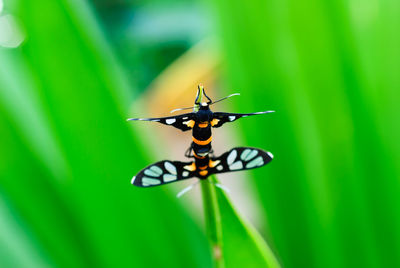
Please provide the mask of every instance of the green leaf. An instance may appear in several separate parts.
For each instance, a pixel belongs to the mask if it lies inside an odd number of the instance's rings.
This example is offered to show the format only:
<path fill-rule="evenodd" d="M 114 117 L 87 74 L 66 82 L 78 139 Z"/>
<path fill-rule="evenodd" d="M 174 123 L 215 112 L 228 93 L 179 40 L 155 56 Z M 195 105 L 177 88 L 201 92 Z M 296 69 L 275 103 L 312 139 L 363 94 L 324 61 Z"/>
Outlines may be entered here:
<path fill-rule="evenodd" d="M 214 175 L 209 178 L 201 181 L 202 193 L 205 213 L 206 227 L 212 250 L 215 267 L 262 267 L 279 268 L 280 265 L 270 248 L 264 240 L 252 225 L 244 220 L 237 212 L 234 208 L 226 194 L 221 188 L 214 186 L 219 182 Z"/>
<path fill-rule="evenodd" d="M 271 0 L 237 1 L 218 0 L 209 2 L 215 7 L 228 74 L 228 87 L 238 88 L 241 92 L 241 99 L 233 99 L 235 111 L 246 112 L 274 109 L 277 113 L 255 120 L 250 118 L 237 123 L 247 145 L 267 149 L 275 155 L 275 160 L 268 168 L 251 171 L 265 211 L 268 232 L 284 267 L 400 267 L 400 213 L 399 148 L 400 124 L 398 124 L 400 95 L 400 56 L 398 48 L 400 43 L 399 20 L 400 4 L 395 1 L 364 2 L 360 1 L 330 1 L 322 0 L 288 1 Z"/>
<path fill-rule="evenodd" d="M 22 22 L 27 38 L 21 47 L 16 49 L 0 49 L 0 191 L 6 198 L 4 204 L 5 218 L 1 222 L 5 228 L 0 228 L 0 254 L 8 256 L 0 259 L 0 267 L 12 267 L 16 264 L 49 265 L 60 267 L 188 267 L 209 267 L 211 263 L 205 235 L 174 197 L 163 189 L 140 189 L 132 186 L 129 181 L 135 173 L 150 163 L 145 146 L 139 140 L 126 121 L 134 87 L 129 85 L 86 1 L 46 0 L 32 1 L 22 0 L 15 4 L 18 9 L 10 11 Z M 18 247 L 20 251 L 7 252 L 14 247 Z"/>

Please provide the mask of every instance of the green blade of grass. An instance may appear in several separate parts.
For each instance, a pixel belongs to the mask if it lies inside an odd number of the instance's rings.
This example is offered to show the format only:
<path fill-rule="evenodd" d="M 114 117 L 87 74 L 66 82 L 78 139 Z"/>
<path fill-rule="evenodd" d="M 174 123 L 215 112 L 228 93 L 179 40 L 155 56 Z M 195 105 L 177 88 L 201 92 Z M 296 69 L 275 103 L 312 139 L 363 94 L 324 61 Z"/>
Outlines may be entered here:
<path fill-rule="evenodd" d="M 250 223 L 246 222 L 237 212 L 223 190 L 214 185 L 219 182 L 214 175 L 205 180 L 201 180 L 202 196 L 203 200 L 207 232 L 210 241 L 215 267 L 262 267 L 279 268 L 280 264 L 265 241 Z"/>
<path fill-rule="evenodd" d="M 5 196 L 4 192 L 0 192 L 0 267 L 52 267 L 54 265 L 43 250 L 43 248 L 33 236 L 29 227 L 21 224 L 21 219 L 18 218 L 15 208 L 11 208 L 10 203 L 11 203 Z"/>
<path fill-rule="evenodd" d="M 206 238 L 198 226 L 187 214 L 178 202 L 163 189 L 139 189 L 130 184 L 131 177 L 150 162 L 146 149 L 131 130 L 125 120 L 130 102 L 129 92 L 134 90 L 128 84 L 85 1 L 43 0 L 35 1 L 21 0 L 16 3 L 16 15 L 26 31 L 27 39 L 20 48 L 13 50 L 0 49 L 0 152 L 1 192 L 8 197 L 5 206 L 12 209 L 18 219 L 16 229 L 29 231 L 33 238 L 26 241 L 26 251 L 16 257 L 11 256 L 0 265 L 7 268 L 7 263 L 28 263 L 30 256 L 39 255 L 43 262 L 59 267 L 188 267 L 208 267 L 211 261 L 207 248 Z M 20 255 L 27 256 L 25 260 L 16 260 Z"/>
<path fill-rule="evenodd" d="M 225 252 L 223 251 L 222 236 L 222 227 L 220 210 L 216 194 L 214 185 L 211 184 L 211 178 L 204 180 L 200 180 L 203 203 L 205 218 L 205 224 L 207 235 L 209 239 L 211 247 L 212 255 L 214 262 L 214 267 L 221 268 L 225 267 Z"/>
<path fill-rule="evenodd" d="M 256 184 L 268 218 L 268 230 L 285 267 L 397 267 L 400 263 L 399 253 L 400 248 L 399 211 L 399 155 L 399 124 L 395 123 L 399 117 L 399 48 L 399 15 L 400 5 L 395 1 L 385 1 L 366 4 L 359 2 L 333 1 L 231 1 L 219 0 L 213 2 L 218 18 L 223 49 L 226 55 L 230 85 L 243 90 L 242 100 L 232 100 L 239 111 L 273 109 L 277 112 L 273 117 L 260 123 L 249 120 L 241 122 L 243 136 L 251 145 L 265 148 L 274 153 L 276 159 L 269 169 L 254 171 Z M 247 109 L 243 109 L 243 99 Z M 265 176 L 266 180 L 257 179 Z"/>

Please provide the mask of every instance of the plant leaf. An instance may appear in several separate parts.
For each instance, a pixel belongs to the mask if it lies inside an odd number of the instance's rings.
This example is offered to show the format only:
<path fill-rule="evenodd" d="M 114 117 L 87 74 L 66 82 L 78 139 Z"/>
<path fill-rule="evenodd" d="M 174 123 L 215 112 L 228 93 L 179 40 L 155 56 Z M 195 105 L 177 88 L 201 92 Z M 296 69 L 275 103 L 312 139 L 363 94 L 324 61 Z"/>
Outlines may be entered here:
<path fill-rule="evenodd" d="M 0 260 L 0 267 L 6 267 L 11 263 L 28 263 L 31 256 L 40 256 L 38 263 L 51 264 L 58 267 L 161 267 L 209 267 L 210 261 L 206 238 L 199 227 L 187 214 L 180 204 L 163 189 L 137 189 L 130 184 L 131 177 L 149 162 L 146 149 L 131 130 L 126 120 L 132 88 L 126 83 L 126 79 L 94 18 L 86 1 L 46 0 L 32 1 L 20 0 L 14 13 L 20 19 L 28 38 L 20 48 L 12 50 L 0 49 L 0 171 L 1 175 L 0 190 L 8 199 L 3 203 L 9 211 L 12 207 L 13 214 L 8 213 L 6 221 L 16 224 L 15 228 L 32 235 L 20 245 L 26 245 L 21 251 Z M 12 229 L 0 229 L 1 239 Z M 0 244 L 0 252 L 7 252 L 6 244 Z M 23 260 L 17 260 L 21 256 L 28 256 Z"/>
<path fill-rule="evenodd" d="M 206 226 L 212 247 L 214 262 L 216 267 L 262 267 L 279 268 L 280 265 L 270 248 L 254 227 L 240 216 L 231 203 L 225 192 L 220 188 L 215 186 L 218 181 L 215 176 L 211 176 L 207 180 L 201 181 L 202 190 L 205 207 L 206 221 Z"/>

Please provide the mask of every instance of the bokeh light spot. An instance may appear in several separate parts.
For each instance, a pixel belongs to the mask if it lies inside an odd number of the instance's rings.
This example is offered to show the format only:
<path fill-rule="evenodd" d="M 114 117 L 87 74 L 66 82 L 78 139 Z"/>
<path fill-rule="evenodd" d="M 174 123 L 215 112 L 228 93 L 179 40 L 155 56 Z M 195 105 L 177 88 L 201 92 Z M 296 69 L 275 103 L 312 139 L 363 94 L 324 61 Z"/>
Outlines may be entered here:
<path fill-rule="evenodd" d="M 14 17 L 15 16 L 13 16 L 9 14 L 5 14 L 7 15 L 0 16 L 0 46 L 11 48 L 13 48 L 17 47 L 22 43 L 24 39 L 24 35 L 22 31 L 21 30 L 20 25 Z"/>

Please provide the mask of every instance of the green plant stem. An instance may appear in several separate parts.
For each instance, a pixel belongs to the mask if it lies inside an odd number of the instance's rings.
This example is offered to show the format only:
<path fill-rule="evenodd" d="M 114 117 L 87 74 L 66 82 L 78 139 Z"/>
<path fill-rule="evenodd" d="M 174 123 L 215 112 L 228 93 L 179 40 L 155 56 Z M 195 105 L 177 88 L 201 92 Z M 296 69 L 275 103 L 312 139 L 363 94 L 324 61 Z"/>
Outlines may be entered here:
<path fill-rule="evenodd" d="M 220 268 L 224 267 L 224 259 L 222 247 L 222 232 L 221 217 L 217 197 L 214 184 L 217 180 L 215 176 L 211 176 L 205 180 L 201 180 L 201 186 L 203 202 L 205 216 L 206 228 L 207 235 L 211 244 L 212 254 L 213 259 L 215 267 Z"/>

